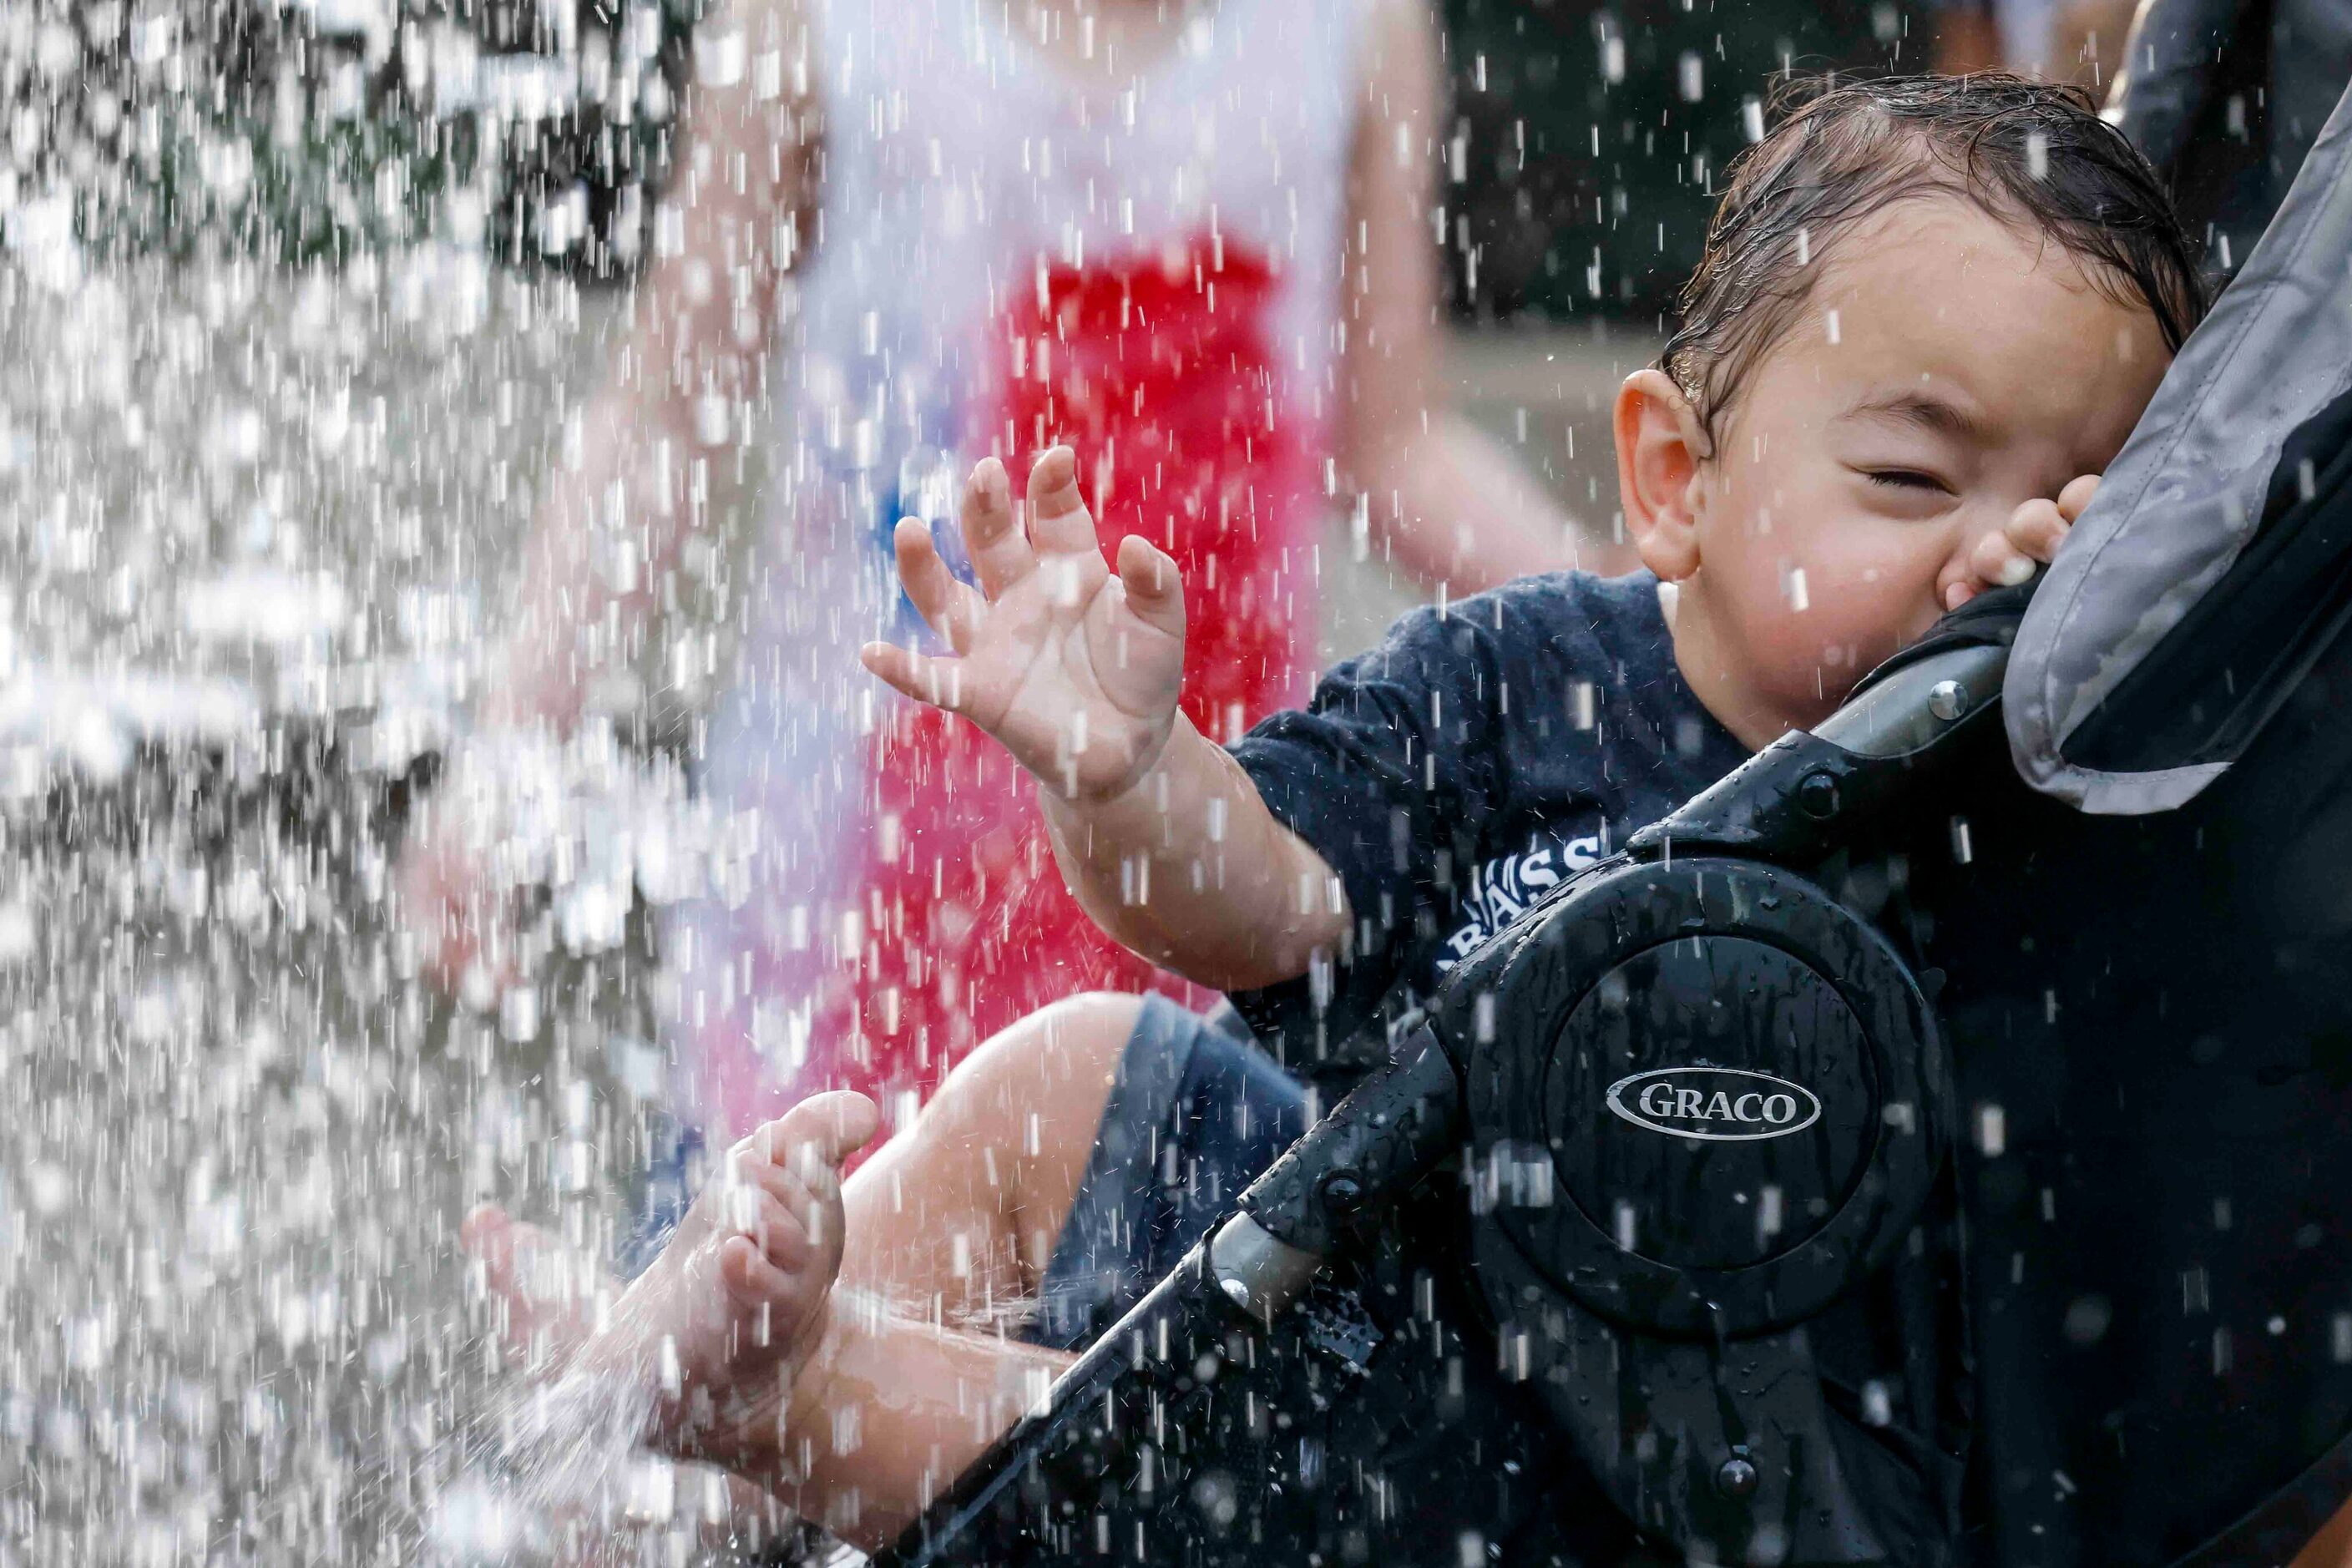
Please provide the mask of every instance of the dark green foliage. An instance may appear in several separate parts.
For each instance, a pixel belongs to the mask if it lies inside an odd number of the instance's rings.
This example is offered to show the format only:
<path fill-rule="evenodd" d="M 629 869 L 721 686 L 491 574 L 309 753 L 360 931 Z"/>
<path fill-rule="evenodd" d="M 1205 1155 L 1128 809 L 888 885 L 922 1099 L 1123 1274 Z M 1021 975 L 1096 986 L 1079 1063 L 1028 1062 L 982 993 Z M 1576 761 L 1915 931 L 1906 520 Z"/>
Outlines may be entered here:
<path fill-rule="evenodd" d="M 1455 312 L 1477 319 L 1531 312 L 1558 318 L 1597 310 L 1654 327 L 1696 262 L 1722 166 L 1753 140 L 1742 104 L 1767 97 L 1780 72 L 1916 70 L 1927 68 L 1928 8 L 1917 0 L 1632 0 L 1605 7 L 1572 0 L 1445 0 L 1459 179 L 1446 177 L 1447 256 Z"/>
<path fill-rule="evenodd" d="M 0 86 L 11 135 L 0 143 L 23 201 L 69 190 L 82 239 L 104 254 L 182 254 L 222 247 L 290 264 L 341 262 L 358 251 L 430 237 L 484 244 L 508 264 L 611 278 L 645 252 L 679 99 L 691 74 L 690 32 L 708 0 L 180 0 L 167 7 L 106 0 L 36 0 L 0 31 Z M 1605 311 L 1652 324 L 1696 260 L 1717 174 L 1748 141 L 1741 109 L 1781 70 L 1911 68 L 1925 62 L 1922 0 L 1633 0 L 1603 9 L 1582 0 L 1444 0 L 1455 117 L 1442 187 L 1454 308 L 1465 317 Z M 470 72 L 479 84 L 538 72 L 579 89 L 552 111 L 498 113 L 446 90 Z M 1698 67 L 1697 98 L 1686 98 L 1686 59 Z"/>
<path fill-rule="evenodd" d="M 359 251 L 433 237 L 486 246 L 509 264 L 610 277 L 645 249 L 656 191 L 666 172 L 676 108 L 690 73 L 689 33 L 704 0 L 182 0 L 171 8 L 84 0 L 43 0 L 13 18 L 0 48 L 16 202 L 68 196 L 82 242 L 108 256 L 234 249 L 285 264 L 341 263 Z"/>

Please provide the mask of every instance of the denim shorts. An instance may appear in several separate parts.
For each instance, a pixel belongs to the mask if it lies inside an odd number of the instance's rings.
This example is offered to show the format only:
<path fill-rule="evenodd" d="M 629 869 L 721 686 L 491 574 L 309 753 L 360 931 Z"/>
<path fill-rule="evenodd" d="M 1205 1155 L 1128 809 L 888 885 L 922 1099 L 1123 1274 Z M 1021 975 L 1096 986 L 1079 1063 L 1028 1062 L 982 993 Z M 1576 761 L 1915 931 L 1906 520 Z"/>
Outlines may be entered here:
<path fill-rule="evenodd" d="M 1078 1190 L 1041 1280 L 1036 1314 L 1018 1333 L 1028 1342 L 1065 1349 L 1082 1347 L 1111 1325 L 1225 1215 L 1246 1186 L 1306 1130 L 1309 1092 L 1259 1049 L 1229 1005 L 1204 1017 L 1162 996 L 1147 995 L 1125 1047 Z M 658 1123 L 634 1229 L 615 1261 L 625 1277 L 635 1278 L 659 1254 L 698 1191 L 709 1157 L 698 1131 L 667 1120 Z"/>
<path fill-rule="evenodd" d="M 614 1266 L 624 1279 L 635 1279 L 655 1262 L 685 1215 L 708 1173 L 709 1155 L 699 1130 L 656 1109 L 649 1112 L 649 1150 L 647 1165 L 636 1181 L 637 1191 L 633 1194 L 634 1226 L 617 1247 Z"/>
<path fill-rule="evenodd" d="M 1074 1349 L 1089 1342 L 1120 1317 L 1231 1209 L 1241 1193 L 1306 1130 L 1309 1093 L 1255 1045 L 1237 1015 L 1225 1005 L 1205 1017 L 1159 995 L 1148 995 L 1124 1050 L 1083 1177 L 1041 1282 L 1037 1313 L 1019 1337 L 1055 1348 Z"/>

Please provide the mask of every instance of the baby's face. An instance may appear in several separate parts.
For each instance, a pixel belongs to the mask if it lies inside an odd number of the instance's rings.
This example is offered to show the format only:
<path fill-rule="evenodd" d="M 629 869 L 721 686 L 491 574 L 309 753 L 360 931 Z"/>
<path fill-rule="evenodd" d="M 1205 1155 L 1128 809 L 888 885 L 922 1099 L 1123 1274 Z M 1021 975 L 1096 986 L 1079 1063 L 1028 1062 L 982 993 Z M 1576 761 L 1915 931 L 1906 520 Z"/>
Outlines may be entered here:
<path fill-rule="evenodd" d="M 2017 232 L 1956 197 L 1902 203 L 1841 236 L 1803 314 L 1756 366 L 1719 421 L 1713 456 L 1699 465 L 1695 512 L 1705 614 L 1723 667 L 1741 671 L 1750 700 L 1796 723 L 1817 721 L 1876 662 L 1924 634 L 1944 611 L 1946 590 L 1964 577 L 1968 550 L 2027 500 L 2054 496 L 2074 476 L 2102 471 L 2133 427 L 2169 362 L 2155 321 L 2146 308 L 2118 304 L 2093 285 L 2072 253 Z"/>

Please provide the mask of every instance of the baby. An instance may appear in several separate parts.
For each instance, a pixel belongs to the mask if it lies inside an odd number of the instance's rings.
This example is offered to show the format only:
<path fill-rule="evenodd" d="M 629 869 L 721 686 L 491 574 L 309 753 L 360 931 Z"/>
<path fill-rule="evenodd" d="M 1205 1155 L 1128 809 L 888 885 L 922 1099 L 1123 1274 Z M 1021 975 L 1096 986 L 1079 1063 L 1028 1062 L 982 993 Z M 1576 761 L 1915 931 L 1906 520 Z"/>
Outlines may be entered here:
<path fill-rule="evenodd" d="M 921 524 L 900 525 L 897 556 L 908 594 L 946 645 L 935 655 L 874 644 L 866 666 L 898 690 L 971 719 L 1033 772 L 1064 873 L 1096 921 L 1145 957 L 1232 994 L 1238 1016 L 1200 1019 L 1160 999 L 1077 997 L 1005 1031 L 961 1065 L 915 1125 L 842 1185 L 832 1173 L 876 1122 L 856 1097 L 820 1096 L 734 1149 L 662 1259 L 582 1354 L 662 1385 L 658 1441 L 718 1460 L 855 1540 L 884 1541 L 971 1459 L 1301 1129 L 1310 1100 L 1277 1066 L 1376 1020 L 1385 999 L 1420 993 L 1528 901 L 1789 729 L 1816 724 L 1870 668 L 1986 585 L 2021 582 L 2058 548 L 2204 305 L 2192 250 L 2148 168 L 2074 90 L 1981 76 L 1850 84 L 1801 103 L 1734 171 L 1674 340 L 1619 392 L 1614 427 L 1624 521 L 1648 570 L 1616 581 L 1554 574 L 1403 620 L 1380 649 L 1331 673 L 1308 710 L 1277 715 L 1231 749 L 1195 731 L 1177 707 L 1186 627 L 1175 563 L 1132 534 L 1106 563 L 1063 449 L 1036 462 L 1022 509 L 992 460 L 973 473 L 961 516 L 978 585 L 953 578 Z M 1042 1301 L 1038 1321 L 1010 1338 L 939 1326 L 1011 1299 Z M 519 1232 L 490 1215 L 474 1231 L 504 1289 Z"/>

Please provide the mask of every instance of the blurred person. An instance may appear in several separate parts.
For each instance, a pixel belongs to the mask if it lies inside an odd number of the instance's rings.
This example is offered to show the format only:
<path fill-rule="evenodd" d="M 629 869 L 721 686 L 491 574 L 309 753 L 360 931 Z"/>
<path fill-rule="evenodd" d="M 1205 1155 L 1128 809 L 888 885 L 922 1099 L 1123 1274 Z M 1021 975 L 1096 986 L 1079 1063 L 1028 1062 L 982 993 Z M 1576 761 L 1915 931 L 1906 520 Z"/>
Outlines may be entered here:
<path fill-rule="evenodd" d="M 1055 997 L 1094 987 L 1210 998 L 1104 940 L 1064 889 L 1020 770 L 969 731 L 876 693 L 855 668 L 856 645 L 915 625 L 890 577 L 889 537 L 901 514 L 943 518 L 971 462 L 993 454 L 1021 480 L 1032 453 L 1067 438 L 1090 455 L 1083 484 L 1105 532 L 1141 531 L 1181 565 L 1190 603 L 1186 710 L 1203 732 L 1229 737 L 1303 692 L 1317 654 L 1318 547 L 1328 507 L 1358 505 L 1359 537 L 1443 592 L 1465 593 L 1571 560 L 1568 521 L 1498 449 L 1431 401 L 1441 350 L 1431 224 L 1440 120 L 1436 37 L 1420 0 L 1028 0 L 1006 9 L 929 0 L 751 0 L 708 24 L 667 215 L 610 382 L 588 409 L 577 460 L 556 476 L 524 556 L 518 613 L 490 661 L 478 715 L 485 728 L 569 732 L 708 512 L 709 489 L 740 473 L 747 443 L 762 448 L 770 487 L 740 593 L 739 673 L 709 723 L 700 784 L 720 818 L 751 826 L 752 851 L 718 894 L 671 911 L 661 933 L 686 1112 L 729 1139 L 815 1086 L 919 1091 L 975 1042 Z M 440 978 L 505 973 L 513 948 L 481 851 L 453 819 L 422 832 L 403 865 L 404 889 Z"/>
<path fill-rule="evenodd" d="M 2134 24 L 2107 114 L 2165 175 L 2189 226 L 2205 241 L 2209 262 L 2226 278 L 2241 267 L 2273 216 L 2352 77 L 2352 0 L 2147 0 Z"/>
<path fill-rule="evenodd" d="M 1937 8 L 1933 58 L 1935 69 L 1943 75 L 2004 69 L 2081 86 L 2095 93 L 2105 92 L 2121 66 L 2124 38 L 2133 24 L 2135 0 L 1945 0 Z"/>

